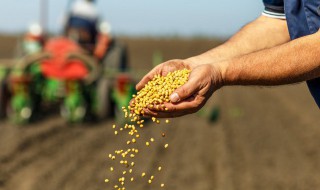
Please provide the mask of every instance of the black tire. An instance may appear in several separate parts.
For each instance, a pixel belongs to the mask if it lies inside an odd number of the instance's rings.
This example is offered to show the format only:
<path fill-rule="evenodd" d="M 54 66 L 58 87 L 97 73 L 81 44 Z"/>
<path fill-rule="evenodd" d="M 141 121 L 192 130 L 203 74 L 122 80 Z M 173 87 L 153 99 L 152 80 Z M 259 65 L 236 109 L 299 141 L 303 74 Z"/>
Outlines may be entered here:
<path fill-rule="evenodd" d="M 8 97 L 9 95 L 6 82 L 3 80 L 1 81 L 0 82 L 0 118 L 4 118 L 6 115 L 6 109 L 9 97 Z"/>
<path fill-rule="evenodd" d="M 105 57 L 103 61 L 103 67 L 107 69 L 110 69 L 114 71 L 124 72 L 128 70 L 129 69 L 128 60 L 127 48 L 123 44 L 116 42 L 114 42 L 114 43 L 110 48 Z"/>
<path fill-rule="evenodd" d="M 97 118 L 101 120 L 109 118 L 112 114 L 113 110 L 113 105 L 111 101 L 110 82 L 109 80 L 103 78 L 99 80 L 97 86 Z"/>

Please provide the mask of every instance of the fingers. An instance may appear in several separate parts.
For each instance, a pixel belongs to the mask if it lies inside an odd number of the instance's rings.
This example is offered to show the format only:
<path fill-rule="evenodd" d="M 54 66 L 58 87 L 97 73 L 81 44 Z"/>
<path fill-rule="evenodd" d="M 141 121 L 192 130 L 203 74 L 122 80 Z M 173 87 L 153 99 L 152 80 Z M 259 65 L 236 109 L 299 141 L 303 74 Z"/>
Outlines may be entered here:
<path fill-rule="evenodd" d="M 170 101 L 174 103 L 176 103 L 186 99 L 192 96 L 193 94 L 199 90 L 199 84 L 198 80 L 190 75 L 190 77 L 187 83 L 176 89 L 170 96 Z"/>
<path fill-rule="evenodd" d="M 205 100 L 204 97 L 198 96 L 194 97 L 191 97 L 181 102 L 176 104 L 168 103 L 165 104 L 165 109 L 162 107 L 159 108 L 155 106 L 148 108 L 146 112 L 145 111 L 146 115 L 153 117 L 162 118 L 168 118 L 177 117 L 197 112 L 205 104 Z"/>
<path fill-rule="evenodd" d="M 153 68 L 149 73 L 144 76 L 136 86 L 136 88 L 138 91 L 142 89 L 154 76 L 154 75 L 159 74 L 160 70 L 158 65 L 157 67 Z"/>

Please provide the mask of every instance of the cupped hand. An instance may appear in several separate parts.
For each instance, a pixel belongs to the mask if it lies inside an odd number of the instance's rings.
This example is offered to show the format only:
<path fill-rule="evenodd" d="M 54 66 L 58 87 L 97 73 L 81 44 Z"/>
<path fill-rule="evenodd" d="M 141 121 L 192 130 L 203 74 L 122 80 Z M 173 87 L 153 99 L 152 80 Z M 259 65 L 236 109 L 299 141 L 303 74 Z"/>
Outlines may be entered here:
<path fill-rule="evenodd" d="M 170 95 L 170 99 L 171 103 L 165 103 L 166 110 L 160 109 L 156 109 L 156 107 L 145 109 L 145 115 L 149 116 L 153 116 L 159 118 L 166 118 L 177 117 L 197 112 L 199 110 L 203 107 L 212 94 L 221 87 L 222 87 L 223 83 L 221 72 L 218 67 L 212 64 L 193 65 L 193 64 L 186 61 L 180 60 L 172 60 L 159 65 L 149 72 L 137 85 L 137 90 L 142 89 L 147 82 L 152 79 L 154 75 L 161 74 L 159 75 L 165 76 L 169 72 L 186 68 L 191 70 L 188 82 L 177 89 Z"/>

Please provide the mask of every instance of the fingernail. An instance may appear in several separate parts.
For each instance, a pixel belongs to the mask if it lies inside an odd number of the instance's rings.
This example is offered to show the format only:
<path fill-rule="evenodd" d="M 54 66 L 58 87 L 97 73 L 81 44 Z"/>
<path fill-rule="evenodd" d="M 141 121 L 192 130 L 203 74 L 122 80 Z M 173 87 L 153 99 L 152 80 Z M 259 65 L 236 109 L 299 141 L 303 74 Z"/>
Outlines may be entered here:
<path fill-rule="evenodd" d="M 172 103 L 173 102 L 174 103 L 179 101 L 180 99 L 178 94 L 176 93 L 174 93 L 170 95 L 170 99 Z"/>

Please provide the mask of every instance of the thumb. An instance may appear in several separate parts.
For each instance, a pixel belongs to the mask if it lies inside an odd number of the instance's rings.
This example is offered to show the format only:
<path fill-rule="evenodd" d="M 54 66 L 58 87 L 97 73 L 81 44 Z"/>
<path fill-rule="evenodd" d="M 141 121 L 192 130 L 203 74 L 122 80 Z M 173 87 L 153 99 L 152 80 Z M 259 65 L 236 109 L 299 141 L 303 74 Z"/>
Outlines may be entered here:
<path fill-rule="evenodd" d="M 176 103 L 188 98 L 192 96 L 198 89 L 198 84 L 195 79 L 189 79 L 189 81 L 185 84 L 175 90 L 170 96 L 170 101 L 174 103 Z"/>

